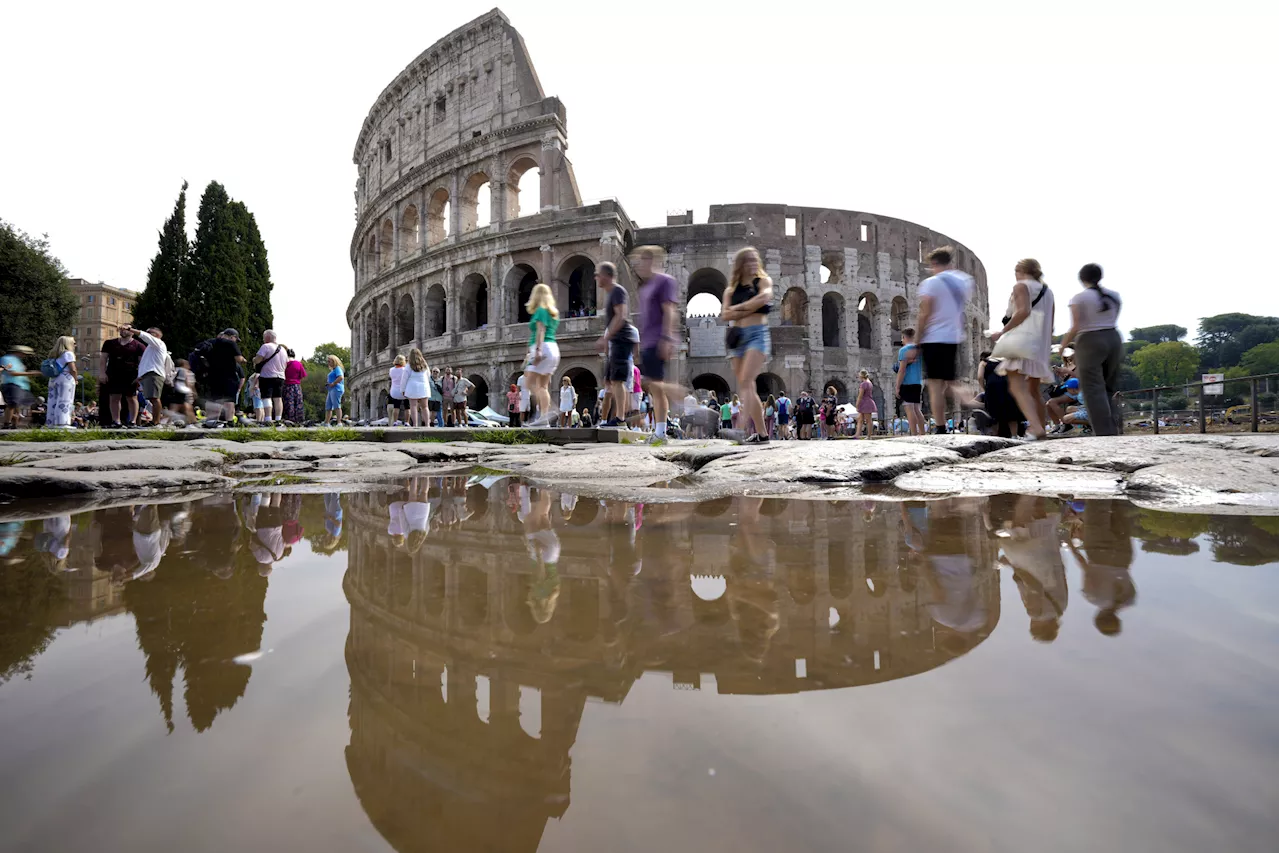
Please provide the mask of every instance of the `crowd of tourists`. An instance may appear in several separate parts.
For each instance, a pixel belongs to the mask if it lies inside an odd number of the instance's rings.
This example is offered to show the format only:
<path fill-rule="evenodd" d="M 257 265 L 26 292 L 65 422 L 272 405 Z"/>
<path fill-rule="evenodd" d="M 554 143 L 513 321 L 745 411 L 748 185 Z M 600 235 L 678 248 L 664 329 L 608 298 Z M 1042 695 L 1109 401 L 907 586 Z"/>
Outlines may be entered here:
<path fill-rule="evenodd" d="M 1001 327 L 990 335 L 994 348 L 982 354 L 976 396 L 959 381 L 958 353 L 965 336 L 964 311 L 974 292 L 973 277 L 954 267 L 951 247 L 932 250 L 926 258 L 933 274 L 920 283 L 917 327 L 905 329 L 895 368 L 894 395 L 901 405 L 901 418 L 878 412 L 875 386 L 868 370 L 860 370 L 852 401 L 841 404 L 838 389 L 829 385 L 819 397 L 807 388 L 793 401 L 783 393 L 760 399 L 756 382 L 772 353 L 768 316 L 773 308 L 773 286 L 754 247 L 737 251 L 721 306 L 727 356 L 736 385 L 730 394 L 702 396 L 672 381 L 668 370 L 679 344 L 679 285 L 663 268 L 666 253 L 658 246 L 641 246 L 629 258 L 639 283 L 635 325 L 629 295 L 611 262 L 599 263 L 595 275 L 607 323 L 595 346 L 604 360 L 604 383 L 593 408 L 584 404 L 567 375 L 553 392 L 551 381 L 561 363 L 557 335 L 561 314 L 550 286 L 536 283 L 525 307 L 530 317 L 527 353 L 520 377 L 506 392 L 507 419 L 512 427 L 583 426 L 649 428 L 656 443 L 670 435 L 702 437 L 729 431 L 745 443 L 958 431 L 951 411 L 967 412 L 958 429 L 1040 437 L 1081 427 L 1103 436 L 1119 432 L 1118 382 L 1124 350 L 1117 324 L 1121 297 L 1101 284 L 1102 268 L 1090 263 L 1078 272 L 1082 289 L 1069 300 L 1072 326 L 1061 341 L 1061 364 L 1054 364 L 1055 298 L 1037 261 L 1025 258 L 1015 266 L 1012 292 Z M 301 388 L 307 366 L 268 329 L 252 357 L 241 352 L 239 332 L 231 328 L 200 344 L 185 358 L 172 358 L 160 329 L 125 326 L 101 350 L 102 426 L 142 427 L 163 424 L 190 424 L 207 417 L 214 423 L 299 424 L 306 422 Z M 16 427 L 22 414 L 37 411 L 48 427 L 72 427 L 78 412 L 73 400 L 79 376 L 74 337 L 62 336 L 36 371 L 26 369 L 30 348 L 14 345 L 1 361 L 7 427 Z M 386 423 L 422 427 L 471 426 L 468 400 L 476 385 L 452 367 L 432 368 L 417 347 L 392 365 Z M 339 358 L 329 355 L 323 423 L 341 422 L 346 377 Z M 48 399 L 38 402 L 31 394 L 30 377 L 48 377 Z M 932 416 L 927 422 L 922 406 L 927 399 Z M 196 409 L 198 393 L 206 409 Z"/>

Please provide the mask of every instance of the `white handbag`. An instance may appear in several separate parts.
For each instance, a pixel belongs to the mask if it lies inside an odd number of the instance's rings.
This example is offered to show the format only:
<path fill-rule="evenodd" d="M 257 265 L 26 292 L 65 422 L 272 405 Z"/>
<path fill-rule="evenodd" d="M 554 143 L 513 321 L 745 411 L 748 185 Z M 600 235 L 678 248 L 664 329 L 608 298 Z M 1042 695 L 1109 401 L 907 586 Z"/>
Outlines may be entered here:
<path fill-rule="evenodd" d="M 993 348 L 991 357 L 995 359 L 1032 359 L 1040 357 L 1041 343 L 1046 331 L 1044 313 L 1035 311 L 1035 307 L 1047 292 L 1048 286 L 1042 283 L 1040 292 L 1032 303 L 1029 315 L 1020 324 L 1001 336 Z"/>

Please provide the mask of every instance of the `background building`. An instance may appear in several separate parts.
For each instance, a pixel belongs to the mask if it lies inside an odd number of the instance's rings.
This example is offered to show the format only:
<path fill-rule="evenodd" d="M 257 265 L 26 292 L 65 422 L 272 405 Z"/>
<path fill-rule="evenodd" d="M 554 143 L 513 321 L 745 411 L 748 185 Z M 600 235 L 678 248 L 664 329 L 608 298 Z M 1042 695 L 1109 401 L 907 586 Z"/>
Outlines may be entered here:
<path fill-rule="evenodd" d="M 957 241 L 921 225 L 864 212 L 764 204 L 713 205 L 707 223 L 693 224 L 692 212 L 669 217 L 666 226 L 640 229 L 615 199 L 583 206 L 566 151 L 568 114 L 559 99 L 545 96 L 522 39 L 501 11 L 493 10 L 441 39 L 416 58 L 381 93 L 361 127 L 353 158 L 358 170 L 355 229 L 349 251 L 356 288 L 346 314 L 352 333 L 352 363 L 347 379 L 352 411 L 357 418 L 380 417 L 389 383 L 387 372 L 395 356 L 418 346 L 433 366 L 452 366 L 475 383 L 470 405 L 503 410 L 502 394 L 523 367 L 528 337 L 526 300 L 537 281 L 550 283 L 562 310 L 560 375 L 570 377 L 582 400 L 593 400 L 603 365 L 592 344 L 603 328 L 592 277 L 597 263 L 612 260 L 633 297 L 636 283 L 625 256 L 637 244 L 658 244 L 669 252 L 667 269 L 680 283 L 682 308 L 698 293 L 722 294 L 736 250 L 756 245 L 775 284 L 773 358 L 759 388 L 772 393 L 835 385 L 844 398 L 862 367 L 870 371 L 878 387 L 891 387 L 895 345 L 915 317 L 923 254 L 945 243 L 958 248 L 957 265 L 974 276 L 978 291 L 966 310 L 967 339 L 962 347 L 963 372 L 972 378 L 988 315 L 985 269 L 975 254 Z M 674 366 L 676 380 L 723 392 L 733 384 L 719 328 L 688 334 Z"/>
<path fill-rule="evenodd" d="M 138 297 L 137 292 L 79 278 L 71 278 L 66 281 L 79 303 L 79 309 L 69 333 L 77 339 L 77 352 L 82 356 L 90 356 L 90 372 L 96 377 L 101 371 L 101 347 L 103 342 L 118 335 L 120 325 L 132 322 L 134 305 Z"/>

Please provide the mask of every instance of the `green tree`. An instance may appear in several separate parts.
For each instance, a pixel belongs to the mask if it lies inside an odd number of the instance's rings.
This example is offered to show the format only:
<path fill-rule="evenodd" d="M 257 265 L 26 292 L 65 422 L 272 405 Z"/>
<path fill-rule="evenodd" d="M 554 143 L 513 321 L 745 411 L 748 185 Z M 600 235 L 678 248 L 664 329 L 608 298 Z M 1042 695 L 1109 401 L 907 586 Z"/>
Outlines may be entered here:
<path fill-rule="evenodd" d="M 1186 336 L 1188 332 L 1187 328 L 1171 324 L 1136 328 L 1130 331 L 1130 339 L 1142 340 L 1152 343 L 1159 343 L 1180 340 Z"/>
<path fill-rule="evenodd" d="M 1201 319 L 1197 339 L 1197 345 L 1203 363 L 1225 369 L 1237 365 L 1244 354 L 1257 345 L 1280 339 L 1280 318 L 1238 313 L 1229 313 Z"/>
<path fill-rule="evenodd" d="M 1246 351 L 1240 361 L 1240 366 L 1244 371 L 1242 375 L 1255 375 L 1271 373 L 1276 373 L 1280 367 L 1280 342 L 1272 341 L 1273 342 L 1259 344 Z"/>
<path fill-rule="evenodd" d="M 318 345 L 311 356 L 307 360 L 308 365 L 314 365 L 327 371 L 327 359 L 329 355 L 335 355 L 346 369 L 350 364 L 350 348 L 333 342 Z"/>
<path fill-rule="evenodd" d="M 1191 381 L 1195 376 L 1199 361 L 1199 355 L 1194 347 L 1179 341 L 1168 341 L 1143 348 L 1134 354 L 1132 360 L 1134 368 L 1146 386 L 1175 386 Z"/>
<path fill-rule="evenodd" d="M 184 181 L 173 211 L 159 232 L 158 250 L 150 265 L 146 286 L 137 301 L 133 312 L 134 324 L 141 328 L 160 327 L 171 341 L 185 341 L 190 338 L 183 294 L 183 281 L 190 258 L 190 252 L 185 223 L 186 193 L 189 184 Z"/>
<path fill-rule="evenodd" d="M 263 242 L 254 216 L 241 201 L 233 201 L 231 205 L 233 220 L 236 226 L 245 269 L 247 288 L 247 326 L 255 335 L 274 327 L 271 301 L 272 286 L 266 248 Z"/>
<path fill-rule="evenodd" d="M 51 254 L 47 235 L 36 239 L 10 223 L 0 220 L 0 306 L 0 350 L 6 350 L 10 345 L 19 344 L 31 346 L 41 358 L 51 349 L 57 337 L 69 334 L 78 309 L 78 301 L 66 282 L 68 275 L 60 261 Z"/>

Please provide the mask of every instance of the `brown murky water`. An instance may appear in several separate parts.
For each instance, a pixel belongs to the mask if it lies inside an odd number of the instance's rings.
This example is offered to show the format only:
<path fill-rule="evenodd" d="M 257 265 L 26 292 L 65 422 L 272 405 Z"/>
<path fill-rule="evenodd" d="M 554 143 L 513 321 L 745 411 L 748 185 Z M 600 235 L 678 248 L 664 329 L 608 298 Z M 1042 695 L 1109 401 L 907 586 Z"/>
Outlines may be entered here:
<path fill-rule="evenodd" d="M 413 850 L 1232 851 L 1275 850 L 1277 842 L 1277 520 L 1161 514 L 1110 501 L 1078 503 L 1017 497 L 904 503 L 730 499 L 699 505 L 608 504 L 524 487 L 509 478 L 418 478 L 399 494 L 225 496 L 196 502 L 142 503 L 0 525 L 0 849 L 40 851 Z"/>

